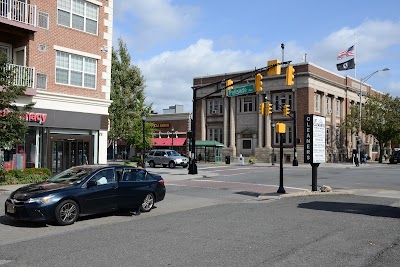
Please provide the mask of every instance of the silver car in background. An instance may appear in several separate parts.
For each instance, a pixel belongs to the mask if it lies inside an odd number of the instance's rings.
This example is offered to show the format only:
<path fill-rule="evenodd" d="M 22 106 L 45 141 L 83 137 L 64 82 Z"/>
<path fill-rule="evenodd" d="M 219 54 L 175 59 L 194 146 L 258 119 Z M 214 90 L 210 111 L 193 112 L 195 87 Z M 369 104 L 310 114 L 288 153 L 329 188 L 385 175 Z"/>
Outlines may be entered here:
<path fill-rule="evenodd" d="M 149 165 L 150 167 L 154 167 L 157 165 L 161 165 L 164 167 L 174 168 L 177 166 L 181 166 L 185 169 L 187 167 L 189 162 L 188 158 L 183 156 L 174 150 L 160 149 L 154 149 L 156 150 L 151 150 L 148 154 L 145 160 Z"/>

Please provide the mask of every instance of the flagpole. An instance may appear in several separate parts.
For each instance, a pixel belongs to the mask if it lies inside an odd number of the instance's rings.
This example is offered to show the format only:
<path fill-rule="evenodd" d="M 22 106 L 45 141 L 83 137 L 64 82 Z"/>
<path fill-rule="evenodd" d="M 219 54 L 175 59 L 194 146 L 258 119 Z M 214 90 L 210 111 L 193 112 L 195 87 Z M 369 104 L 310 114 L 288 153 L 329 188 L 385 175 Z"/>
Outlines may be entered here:
<path fill-rule="evenodd" d="M 355 64 L 354 73 L 354 78 L 357 79 L 356 73 L 357 65 L 356 57 L 357 53 L 356 38 L 356 33 L 354 30 L 354 60 Z"/>

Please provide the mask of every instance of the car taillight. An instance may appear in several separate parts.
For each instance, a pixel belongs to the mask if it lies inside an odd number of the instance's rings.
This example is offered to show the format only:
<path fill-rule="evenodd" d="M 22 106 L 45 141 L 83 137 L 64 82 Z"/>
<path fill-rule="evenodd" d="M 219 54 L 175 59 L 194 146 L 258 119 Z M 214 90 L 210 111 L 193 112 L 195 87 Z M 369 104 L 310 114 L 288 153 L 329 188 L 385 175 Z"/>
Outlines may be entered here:
<path fill-rule="evenodd" d="M 159 184 L 164 185 L 164 181 L 165 180 L 162 179 L 158 180 L 158 182 Z"/>

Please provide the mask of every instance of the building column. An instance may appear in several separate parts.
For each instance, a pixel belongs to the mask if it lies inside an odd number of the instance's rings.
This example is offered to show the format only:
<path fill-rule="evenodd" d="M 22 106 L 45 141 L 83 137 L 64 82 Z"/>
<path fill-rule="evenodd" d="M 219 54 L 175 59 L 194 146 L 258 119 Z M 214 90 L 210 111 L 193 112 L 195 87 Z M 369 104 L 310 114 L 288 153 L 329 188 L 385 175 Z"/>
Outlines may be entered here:
<path fill-rule="evenodd" d="M 271 117 L 272 115 L 268 116 L 265 116 L 265 127 L 264 125 L 265 131 L 264 130 L 265 136 L 265 147 L 269 148 L 270 149 L 272 148 L 271 144 L 272 132 L 271 122 Z M 266 98 L 270 100 L 272 104 L 272 96 L 271 92 L 267 92 Z"/>
<path fill-rule="evenodd" d="M 258 142 L 257 147 L 259 147 L 259 148 L 263 146 L 264 130 L 264 116 L 259 113 L 258 116 Z M 263 102 L 264 102 L 263 96 L 264 95 L 260 94 L 258 96 L 258 102 L 259 104 Z"/>
<path fill-rule="evenodd" d="M 223 122 L 223 142 L 225 146 L 228 146 L 228 140 L 229 132 L 228 128 L 229 114 L 229 100 L 228 100 L 229 98 L 225 96 L 223 99 L 224 99 L 224 105 Z"/>
<path fill-rule="evenodd" d="M 199 140 L 207 140 L 206 133 L 206 116 L 207 112 L 206 99 L 202 99 L 201 104 L 200 117 L 201 117 L 200 121 L 201 119 L 201 139 Z"/>
<path fill-rule="evenodd" d="M 326 116 L 327 114 L 327 95 L 324 91 L 321 97 L 321 114 L 322 116 Z"/>

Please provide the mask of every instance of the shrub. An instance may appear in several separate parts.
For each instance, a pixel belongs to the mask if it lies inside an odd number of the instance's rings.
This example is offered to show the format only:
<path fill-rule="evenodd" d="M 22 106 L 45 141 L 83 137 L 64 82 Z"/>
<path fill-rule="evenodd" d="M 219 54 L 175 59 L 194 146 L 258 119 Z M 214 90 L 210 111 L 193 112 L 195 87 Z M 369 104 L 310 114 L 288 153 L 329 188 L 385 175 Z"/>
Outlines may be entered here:
<path fill-rule="evenodd" d="M 45 168 L 27 168 L 29 169 L 17 170 L 1 170 L 0 173 L 0 185 L 13 184 L 27 184 L 40 182 L 45 180 L 51 177 L 52 175 L 51 171 L 49 169 Z"/>
<path fill-rule="evenodd" d="M 256 158 L 254 156 L 250 156 L 249 159 L 249 164 L 255 164 L 256 162 Z"/>

